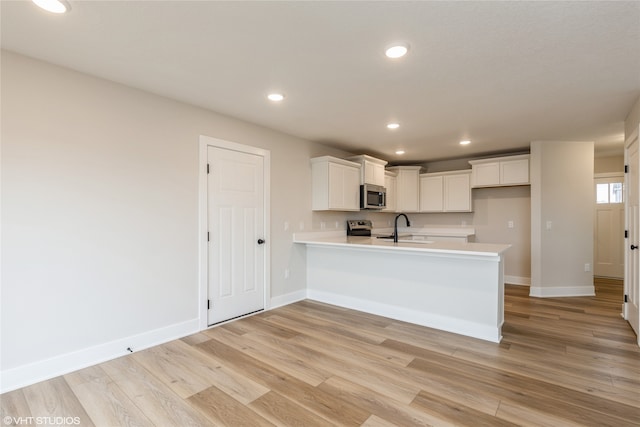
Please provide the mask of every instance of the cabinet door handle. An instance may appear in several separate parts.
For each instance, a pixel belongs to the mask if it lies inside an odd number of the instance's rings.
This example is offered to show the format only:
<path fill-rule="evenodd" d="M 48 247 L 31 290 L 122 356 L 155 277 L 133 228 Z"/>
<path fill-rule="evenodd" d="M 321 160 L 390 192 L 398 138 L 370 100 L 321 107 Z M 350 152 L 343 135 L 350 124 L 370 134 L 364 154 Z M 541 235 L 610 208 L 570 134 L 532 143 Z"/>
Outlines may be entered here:
<path fill-rule="evenodd" d="M 630 247 L 631 251 L 632 250 L 638 249 L 639 246 L 635 245 L 632 244 Z"/>
<path fill-rule="evenodd" d="M 258 239 L 257 242 L 260 246 L 261 245 L 265 243 L 265 240 L 261 239 Z"/>

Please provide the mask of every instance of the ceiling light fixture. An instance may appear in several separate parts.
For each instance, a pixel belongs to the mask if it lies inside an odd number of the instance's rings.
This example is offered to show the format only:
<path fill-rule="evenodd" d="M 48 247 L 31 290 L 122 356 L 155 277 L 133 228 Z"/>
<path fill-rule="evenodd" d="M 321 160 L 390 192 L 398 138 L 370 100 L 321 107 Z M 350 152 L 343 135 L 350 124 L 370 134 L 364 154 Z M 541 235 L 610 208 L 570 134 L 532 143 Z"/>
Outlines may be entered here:
<path fill-rule="evenodd" d="M 275 102 L 279 102 L 283 100 L 285 96 L 283 94 L 277 93 L 272 93 L 267 95 L 267 98 L 271 101 Z"/>
<path fill-rule="evenodd" d="M 390 129 L 397 129 L 401 126 L 397 123 L 389 123 L 388 125 L 387 123 L 387 128 Z"/>
<path fill-rule="evenodd" d="M 400 155 L 406 154 L 405 153 L 405 151 L 403 150 L 397 150 L 395 153 L 395 154 Z"/>
<path fill-rule="evenodd" d="M 467 145 L 471 143 L 471 141 L 469 140 L 462 140 L 464 141 L 460 141 L 460 145 Z"/>
<path fill-rule="evenodd" d="M 34 4 L 47 11 L 58 14 L 62 14 L 68 12 L 71 8 L 68 2 L 64 0 L 32 0 Z"/>
<path fill-rule="evenodd" d="M 408 44 L 404 43 L 395 43 L 387 48 L 385 51 L 385 54 L 388 58 L 393 59 L 401 58 L 407 54 L 409 48 Z"/>

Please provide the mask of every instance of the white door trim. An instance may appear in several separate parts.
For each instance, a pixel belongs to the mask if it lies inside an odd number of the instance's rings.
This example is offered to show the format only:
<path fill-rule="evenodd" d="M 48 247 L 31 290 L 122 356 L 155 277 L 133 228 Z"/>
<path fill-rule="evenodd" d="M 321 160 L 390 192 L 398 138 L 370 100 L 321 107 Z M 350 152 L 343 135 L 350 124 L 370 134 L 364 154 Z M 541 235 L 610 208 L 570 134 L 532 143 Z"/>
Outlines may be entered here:
<path fill-rule="evenodd" d="M 270 285 L 270 159 L 270 151 L 255 147 L 201 135 L 199 139 L 199 155 L 198 164 L 199 168 L 198 203 L 198 209 L 199 275 L 199 296 L 198 300 L 199 314 L 199 329 L 204 330 L 208 328 L 207 313 L 208 285 L 208 258 L 207 229 L 207 147 L 212 146 L 264 157 L 264 208 L 265 222 L 264 226 L 266 243 L 265 254 L 264 285 L 265 283 L 264 302 L 265 310 L 269 309 L 269 303 L 271 298 Z"/>
<path fill-rule="evenodd" d="M 620 172 L 615 172 L 599 173 L 595 173 L 594 175 L 594 179 L 603 178 L 611 178 L 624 177 L 624 172 L 622 171 Z"/>
<path fill-rule="evenodd" d="M 630 255 L 629 246 L 631 242 L 630 241 L 633 236 L 629 236 L 629 239 L 625 241 L 625 266 L 624 289 L 624 294 L 629 296 L 631 286 L 640 286 L 636 283 L 632 283 L 632 278 L 629 277 L 628 266 Z M 628 149 L 640 136 L 640 126 L 637 127 L 625 141 L 624 150 L 624 161 L 625 165 L 629 165 L 628 156 Z M 628 202 L 629 198 L 628 193 L 630 188 L 628 182 L 629 177 L 627 173 L 625 173 L 625 194 L 626 198 L 625 205 L 625 230 L 629 230 L 630 215 Z M 630 314 L 631 302 L 622 302 L 622 317 L 629 322 Z M 640 334 L 637 334 L 637 343 L 640 347 Z M 636 292 L 640 291 L 640 289 L 636 288 Z"/>

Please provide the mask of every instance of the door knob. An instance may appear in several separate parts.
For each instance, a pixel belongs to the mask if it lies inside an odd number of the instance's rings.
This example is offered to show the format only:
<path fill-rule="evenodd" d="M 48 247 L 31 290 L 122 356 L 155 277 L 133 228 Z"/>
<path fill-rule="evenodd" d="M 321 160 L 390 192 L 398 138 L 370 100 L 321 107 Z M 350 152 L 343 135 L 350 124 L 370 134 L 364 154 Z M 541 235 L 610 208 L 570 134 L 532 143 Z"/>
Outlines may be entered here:
<path fill-rule="evenodd" d="M 257 242 L 260 246 L 261 245 L 265 243 L 265 240 L 261 239 L 258 239 Z"/>
<path fill-rule="evenodd" d="M 632 250 L 638 249 L 639 246 L 637 245 L 633 245 L 633 243 L 630 247 L 631 251 Z"/>

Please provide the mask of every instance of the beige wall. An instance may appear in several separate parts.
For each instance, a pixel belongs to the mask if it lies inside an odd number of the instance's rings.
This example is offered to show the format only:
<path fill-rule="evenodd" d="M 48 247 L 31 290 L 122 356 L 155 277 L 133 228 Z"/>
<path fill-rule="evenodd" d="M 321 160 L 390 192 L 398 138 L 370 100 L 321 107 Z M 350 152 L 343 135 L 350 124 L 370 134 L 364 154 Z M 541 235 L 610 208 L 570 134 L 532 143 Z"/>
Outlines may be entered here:
<path fill-rule="evenodd" d="M 640 125 L 640 96 L 625 119 L 625 140 L 636 130 L 637 130 Z"/>
<path fill-rule="evenodd" d="M 592 271 L 585 271 L 584 265 L 593 263 L 593 177 L 594 163 L 593 142 L 541 141 L 533 141 L 531 145 L 531 241 L 532 272 L 531 296 L 560 296 L 583 295 L 593 293 Z"/>
<path fill-rule="evenodd" d="M 198 147 L 200 134 L 271 150 L 271 296 L 278 297 L 306 289 L 304 250 L 291 243 L 293 231 L 312 228 L 309 157 L 342 152 L 125 86 L 3 51 L 1 61 L 2 222 L 2 327 L 2 371 L 30 366 L 61 366 L 55 361 L 76 353 L 105 359 L 104 347 L 127 338 L 135 348 L 137 337 L 182 326 L 198 319 Z M 327 216 L 344 226 L 344 214 Z M 123 354 L 127 346 L 110 351 Z M 285 279 L 284 269 L 290 269 L 290 277 Z"/>
<path fill-rule="evenodd" d="M 624 156 L 625 155 L 621 154 L 617 156 L 597 157 L 594 160 L 594 173 L 607 173 L 624 172 Z"/>

